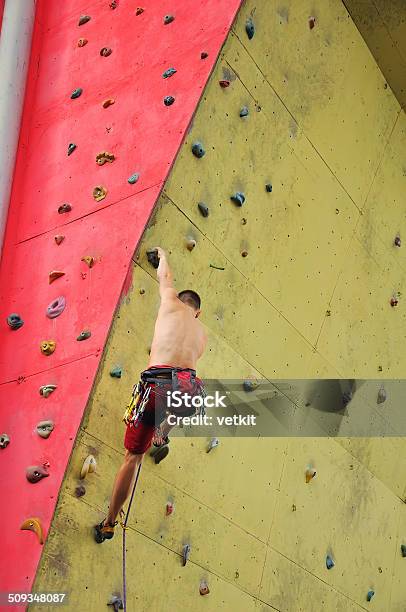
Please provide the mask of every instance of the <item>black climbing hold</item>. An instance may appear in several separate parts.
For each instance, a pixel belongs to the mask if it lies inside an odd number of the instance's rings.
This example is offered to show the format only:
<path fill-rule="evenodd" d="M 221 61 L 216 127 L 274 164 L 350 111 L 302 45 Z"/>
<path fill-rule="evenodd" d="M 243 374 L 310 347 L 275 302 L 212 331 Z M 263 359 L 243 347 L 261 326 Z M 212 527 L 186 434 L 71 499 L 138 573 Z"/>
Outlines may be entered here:
<path fill-rule="evenodd" d="M 251 17 L 246 21 L 246 25 L 245 27 L 248 38 L 249 39 L 251 40 L 254 36 L 255 32 L 255 26 L 253 22 Z"/>
<path fill-rule="evenodd" d="M 158 268 L 159 264 L 159 260 L 158 253 L 157 249 L 150 249 L 146 251 L 148 262 L 156 269 Z"/>
<path fill-rule="evenodd" d="M 58 212 L 59 214 L 63 214 L 64 213 L 69 212 L 72 210 L 72 206 L 69 203 L 65 203 L 60 206 L 59 205 Z"/>
<path fill-rule="evenodd" d="M 198 142 L 195 142 L 192 146 L 192 153 L 198 158 L 202 158 L 205 154 L 206 153 L 202 143 Z"/>
<path fill-rule="evenodd" d="M 7 323 L 11 329 L 16 330 L 20 328 L 24 325 L 24 322 L 20 316 L 16 313 L 11 313 L 7 318 Z"/>
<path fill-rule="evenodd" d="M 345 407 L 349 404 L 352 399 L 352 392 L 350 391 L 348 391 L 343 393 L 342 398 L 343 406 Z"/>
<path fill-rule="evenodd" d="M 231 201 L 233 201 L 236 205 L 241 206 L 243 205 L 245 201 L 245 197 L 243 193 L 239 192 L 236 192 L 234 195 L 230 196 Z"/>
<path fill-rule="evenodd" d="M 203 202 L 199 202 L 198 204 L 198 208 L 200 212 L 203 217 L 208 217 L 209 215 L 209 210 L 208 206 L 204 203 Z"/>
<path fill-rule="evenodd" d="M 367 601 L 370 602 L 375 594 L 376 593 L 372 590 L 369 590 L 367 594 Z"/>
<path fill-rule="evenodd" d="M 208 53 L 206 52 L 202 52 L 200 57 L 202 58 L 200 59 L 206 59 L 208 57 Z"/>
<path fill-rule="evenodd" d="M 248 116 L 249 112 L 249 111 L 248 107 L 245 106 L 241 108 L 240 113 L 240 118 Z"/>
<path fill-rule="evenodd" d="M 128 183 L 131 184 L 135 184 L 139 179 L 139 174 L 137 173 L 135 173 L 128 178 Z"/>
<path fill-rule="evenodd" d="M 74 151 L 77 147 L 78 146 L 74 143 L 70 143 L 68 146 L 68 156 L 70 156 Z"/>
<path fill-rule="evenodd" d="M 210 267 L 214 269 L 220 270 L 224 271 L 225 269 L 224 267 L 220 267 L 210 263 L 209 266 Z"/>
<path fill-rule="evenodd" d="M 114 10 L 115 9 L 118 7 L 119 0 L 113 0 L 110 4 L 110 8 Z"/>
<path fill-rule="evenodd" d="M 159 447 L 159 448 L 153 455 L 155 463 L 155 464 L 159 464 L 169 453 L 169 446 L 166 444 Z"/>
<path fill-rule="evenodd" d="M 401 245 L 401 239 L 399 235 L 398 234 L 395 238 L 394 243 L 395 246 L 400 247 Z"/>
<path fill-rule="evenodd" d="M 167 96 L 164 98 L 164 102 L 165 106 L 170 106 L 175 102 L 175 98 L 172 96 Z"/>
<path fill-rule="evenodd" d="M 76 341 L 82 341 L 87 339 L 91 336 L 91 332 L 88 330 L 84 330 L 86 331 L 82 331 L 76 339 L 78 340 Z"/>
<path fill-rule="evenodd" d="M 107 57 L 112 54 L 112 49 L 107 47 L 105 47 L 100 50 L 100 55 L 103 57 Z"/>
<path fill-rule="evenodd" d="M 85 24 L 91 20 L 91 17 L 88 15 L 82 15 L 79 20 L 78 25 L 81 26 Z"/>
<path fill-rule="evenodd" d="M 182 565 L 185 566 L 190 557 L 191 550 L 191 546 L 189 544 L 185 544 L 183 547 L 182 552 Z"/>
<path fill-rule="evenodd" d="M 49 476 L 49 473 L 41 466 L 29 466 L 26 470 L 26 476 L 27 480 L 31 483 L 36 483 L 43 479 Z"/>
<path fill-rule="evenodd" d="M 163 20 L 164 24 L 167 25 L 174 21 L 175 17 L 172 15 L 165 15 L 164 19 Z"/>
<path fill-rule="evenodd" d="M 85 495 L 86 491 L 85 487 L 82 483 L 81 485 L 78 485 L 75 489 L 75 496 L 79 498 L 80 497 L 84 495 Z"/>
<path fill-rule="evenodd" d="M 121 609 L 124 609 L 123 600 L 122 602 L 121 596 L 117 594 L 113 594 L 107 604 L 108 606 L 112 606 L 115 612 L 116 612 Z"/>
<path fill-rule="evenodd" d="M 83 90 L 82 88 L 78 88 L 74 90 L 71 95 L 71 99 L 75 99 L 80 97 L 83 92 Z"/>
<path fill-rule="evenodd" d="M 168 68 L 167 71 L 166 69 L 162 75 L 163 78 L 166 79 L 170 77 L 178 71 L 174 68 Z"/>
<path fill-rule="evenodd" d="M 272 192 L 273 188 L 272 184 L 271 183 L 267 183 L 265 187 L 267 192 L 270 193 Z"/>
<path fill-rule="evenodd" d="M 244 250 L 241 251 L 241 256 L 245 258 L 246 257 L 248 256 L 248 251 L 244 249 Z"/>
<path fill-rule="evenodd" d="M 401 554 L 403 558 L 406 558 L 406 545 L 404 544 L 402 544 L 401 547 Z"/>
<path fill-rule="evenodd" d="M 5 433 L 4 433 L 0 435 L 0 449 L 5 449 L 8 445 L 10 443 L 10 439 L 8 435 Z"/>
<path fill-rule="evenodd" d="M 328 570 L 332 569 L 335 565 L 334 561 L 330 555 L 327 555 L 326 558 L 326 566 Z"/>
<path fill-rule="evenodd" d="M 117 378 L 121 378 L 122 374 L 122 368 L 118 367 L 114 367 L 110 372 L 110 376 L 113 377 Z"/>

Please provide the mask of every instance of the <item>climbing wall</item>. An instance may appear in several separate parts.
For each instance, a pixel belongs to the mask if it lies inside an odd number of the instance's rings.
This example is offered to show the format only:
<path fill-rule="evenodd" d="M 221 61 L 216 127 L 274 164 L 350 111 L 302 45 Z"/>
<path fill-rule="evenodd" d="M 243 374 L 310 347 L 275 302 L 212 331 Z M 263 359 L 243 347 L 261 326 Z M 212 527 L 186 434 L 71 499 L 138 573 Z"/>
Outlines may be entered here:
<path fill-rule="evenodd" d="M 79 215 L 57 231 L 47 227 L 46 207 L 31 206 L 17 222 L 7 267 L 15 296 L 3 313 L 20 310 L 26 324 L 8 335 L 4 360 L 8 383 L 10 445 L 4 450 L 25 491 L 38 491 L 19 512 L 8 515 L 16 555 L 34 555 L 30 579 L 41 552 L 35 535 L 17 529 L 24 518 L 41 515 L 47 529 L 54 506 L 43 499 L 57 494 L 70 449 L 74 445 L 33 588 L 68 593 L 69 609 L 102 610 L 113 593 L 122 593 L 120 538 L 99 547 L 92 540 L 91 527 L 105 515 L 115 473 L 124 457 L 122 413 L 135 380 L 147 362 L 155 316 L 159 302 L 155 270 L 147 263 L 146 248 L 159 244 L 168 250 L 177 288 L 194 287 L 203 297 L 202 320 L 209 334 L 209 347 L 199 366 L 200 376 L 222 378 L 397 378 L 405 371 L 403 290 L 405 263 L 403 252 L 406 119 L 341 1 L 315 0 L 311 9 L 299 2 L 244 2 L 199 102 L 204 85 L 234 14 L 229 3 L 198 3 L 192 16 L 183 1 L 160 9 L 145 6 L 139 38 L 124 27 L 114 30 L 115 21 L 128 24 L 130 3 L 123 0 L 111 13 L 104 3 L 70 6 L 62 29 L 59 13 L 40 14 L 34 44 L 64 47 L 72 29 L 72 47 L 64 61 L 79 70 L 67 94 L 66 113 L 83 104 L 61 140 L 50 127 L 45 158 L 36 158 L 41 146 L 28 145 L 38 169 L 30 173 L 20 161 L 21 180 L 13 195 L 18 204 L 42 190 L 41 202 L 50 202 L 46 189 L 58 189 L 57 205 L 71 200 Z M 206 438 L 173 438 L 169 457 L 157 467 L 147 456 L 127 532 L 128 609 L 331 611 L 381 610 L 405 611 L 406 594 L 401 546 L 406 544 L 405 442 L 400 437 L 386 439 L 278 438 L 221 440 L 218 448 L 208 454 Z M 24 269 L 34 246 L 43 257 L 32 270 L 38 298 L 22 287 L 11 258 L 18 243 L 20 269 Z M 169 148 L 162 133 L 165 128 L 183 142 L 167 181 L 158 163 Z M 116 86 L 106 79 L 103 62 L 114 61 L 125 43 L 148 74 L 136 80 L 126 47 L 114 69 Z M 49 460 L 51 476 L 35 485 L 26 484 L 24 470 L 35 458 L 39 464 Z M 55 352 L 37 363 L 31 345 L 52 338 L 55 322 L 61 325 Z M 21 443 L 17 408 L 36 394 L 35 414 Z M 40 417 L 55 419 L 48 455 L 40 455 L 44 442 L 32 431 Z M 51 300 L 63 293 L 67 304 L 63 314 L 45 327 L 44 310 Z M 50 269 L 70 271 L 56 281 L 64 292 L 41 294 L 40 286 Z M 181 132 L 165 114 L 191 103 Z M 40 76 L 35 89 L 40 100 L 53 78 L 67 86 L 59 65 L 42 86 Z M 74 53 L 91 51 L 91 26 L 98 41 L 88 66 L 74 62 Z M 96 471 L 79 480 L 84 460 L 90 453 L 97 461 Z M 162 37 L 173 27 L 180 27 L 172 40 L 186 45 L 172 52 Z M 57 359 L 58 380 L 42 373 L 44 360 Z M 108 195 L 98 206 L 92 202 L 93 186 L 106 186 Z M 98 168 L 94 157 L 105 150 L 118 157 Z M 9 360 L 18 334 L 26 340 L 18 359 Z M 39 385 L 57 383 L 57 389 L 46 399 L 38 394 Z M 191 560 L 182 568 L 181 555 L 185 543 L 191 544 Z M 45 115 L 61 121 L 56 98 Z M 89 353 L 64 353 L 68 340 Z M 63 149 L 57 171 L 46 167 L 57 158 L 54 148 Z M 202 74 L 199 82 L 188 62 L 193 55 Z M 93 19 L 78 29 L 78 15 L 87 12 Z M 93 336 L 77 345 L 76 336 L 88 328 Z M 305 471 L 310 463 L 318 474 L 306 484 Z M 97 57 L 104 44 L 114 49 L 110 57 Z M 207 580 L 211 593 L 199 595 L 200 580 Z M 86 47 L 75 49 L 78 35 L 90 38 Z M 162 25 L 164 12 L 176 14 L 174 23 Z M 117 102 L 106 110 L 98 104 L 111 96 Z M 198 159 L 191 151 L 196 142 L 206 153 Z M 151 39 L 155 40 L 153 65 L 147 55 Z M 81 137 L 84 129 L 90 136 L 85 155 Z M 135 171 L 141 176 L 134 186 L 125 182 Z M 23 376 L 23 358 L 36 375 Z M 95 256 L 94 267 L 88 268 L 81 256 Z M 174 501 L 175 512 L 165 517 L 167 501 Z M 165 80 L 161 74 L 171 66 L 178 72 Z M 84 90 L 73 102 L 68 96 L 78 86 Z M 67 158 L 66 145 L 74 141 L 78 148 Z M 161 43 L 162 62 L 151 77 Z M 176 100 L 169 108 L 161 104 L 167 94 Z M 61 246 L 53 243 L 55 233 L 66 235 Z M 210 26 L 218 33 L 217 48 L 208 48 L 214 39 Z M 119 99 L 128 113 L 120 124 Z M 69 244 L 65 259 L 51 259 Z M 174 85 L 185 87 L 182 105 Z M 146 171 L 154 173 L 150 183 L 141 183 Z M 33 185 L 41 168 L 44 173 L 37 190 Z M 210 215 L 203 216 L 197 204 L 205 203 Z M 7 480 L 11 496 L 18 480 Z M 41 57 L 60 57 L 42 48 Z M 177 149 L 163 163 L 168 169 Z M 13 580 L 23 580 L 20 565 Z M 25 229 L 32 214 L 32 235 Z M 109 23 L 106 31 L 95 16 Z M 184 131 L 197 105 L 188 133 Z M 122 378 L 110 376 L 119 367 Z M 38 122 L 27 128 L 27 138 Z M 327 557 L 335 564 L 327 570 Z"/>

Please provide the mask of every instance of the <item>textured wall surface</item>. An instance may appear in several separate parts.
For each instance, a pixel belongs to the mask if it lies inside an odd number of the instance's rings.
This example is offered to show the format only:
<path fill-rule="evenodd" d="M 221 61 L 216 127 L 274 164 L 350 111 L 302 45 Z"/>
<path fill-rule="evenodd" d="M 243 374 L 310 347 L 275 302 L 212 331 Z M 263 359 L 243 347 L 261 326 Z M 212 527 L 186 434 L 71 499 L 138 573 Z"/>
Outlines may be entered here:
<path fill-rule="evenodd" d="M 321 377 L 395 378 L 404 374 L 406 355 L 403 349 L 405 313 L 401 294 L 398 307 L 390 307 L 390 297 L 404 290 L 405 250 L 394 246 L 394 237 L 405 232 L 404 200 L 406 119 L 353 22 L 339 0 L 317 0 L 312 7 L 315 26 L 310 28 L 308 7 L 301 2 L 245 1 L 207 86 L 188 133 L 135 254 L 108 337 L 97 344 L 105 349 L 61 490 L 34 588 L 69 592 L 70 609 L 102 610 L 112 593 L 121 590 L 121 533 L 100 547 L 92 541 L 92 526 L 106 514 L 114 476 L 124 454 L 122 414 L 135 380 L 146 364 L 159 299 L 155 272 L 146 260 L 145 249 L 158 243 L 168 250 L 177 288 L 194 287 L 203 297 L 202 320 L 209 334 L 209 346 L 198 370 L 202 377 L 280 378 Z M 284 612 L 386 610 L 401 612 L 405 606 L 404 562 L 399 546 L 406 543 L 405 443 L 403 439 L 222 439 L 219 448 L 207 455 L 207 439 L 172 438 L 169 457 L 157 467 L 147 456 L 127 531 L 127 584 L 129 610 L 278 610 Z M 86 494 L 77 500 L 75 490 L 83 461 L 90 452 L 97 458 L 97 470 L 85 479 Z M 99 362 L 92 352 L 75 360 L 81 376 L 91 376 Z M 191 155 L 191 143 L 202 141 L 207 154 L 200 160 Z M 181 567 L 181 547 L 188 541 L 192 547 L 190 563 Z M 110 276 L 100 281 L 100 299 L 107 300 L 106 283 L 115 295 Z M 240 209 L 229 200 L 236 191 L 244 192 L 247 200 Z M 106 310 L 91 293 L 88 307 L 97 308 L 90 321 Z M 249 41 L 244 26 L 249 15 L 255 24 L 255 36 Z M 203 577 L 209 582 L 210 595 L 201 598 L 198 583 Z M 318 475 L 306 485 L 305 470 L 312 462 Z M 128 139 L 128 122 L 116 130 L 125 147 Z M 196 205 L 202 200 L 210 207 L 209 217 L 203 219 Z M 175 501 L 175 514 L 165 518 L 165 505 L 169 498 Z M 97 184 L 82 173 L 77 189 L 88 195 L 83 183 Z M 328 572 L 324 562 L 327 552 L 334 557 L 336 566 Z M 123 367 L 121 380 L 108 375 L 114 365 Z M 56 392 L 45 401 L 63 410 Z M 198 243 L 191 253 L 184 244 L 190 236 Z M 72 372 L 76 391 L 82 393 L 83 382 Z M 247 118 L 238 116 L 243 105 L 250 109 Z M 128 216 L 128 197 L 119 203 Z M 170 57 L 159 70 L 177 64 Z M 376 591 L 371 603 L 366 602 L 369 589 Z M 228 88 L 220 87 L 219 80 L 230 81 Z M 37 223 L 46 223 L 36 211 Z M 100 246 L 107 239 L 99 232 Z M 50 478 L 34 486 L 49 485 Z"/>

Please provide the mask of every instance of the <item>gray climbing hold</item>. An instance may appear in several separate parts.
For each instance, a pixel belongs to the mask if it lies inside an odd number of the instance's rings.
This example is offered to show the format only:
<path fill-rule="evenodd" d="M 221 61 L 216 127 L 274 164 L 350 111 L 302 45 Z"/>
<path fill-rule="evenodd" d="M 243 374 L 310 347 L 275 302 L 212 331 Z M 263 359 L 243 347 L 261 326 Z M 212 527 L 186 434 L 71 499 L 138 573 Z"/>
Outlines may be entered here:
<path fill-rule="evenodd" d="M 128 178 L 128 183 L 131 184 L 135 184 L 139 179 L 139 174 L 137 173 L 135 173 Z"/>
<path fill-rule="evenodd" d="M 191 547 L 189 544 L 185 544 L 183 547 L 182 552 L 182 564 L 184 567 L 189 559 L 190 559 Z"/>
<path fill-rule="evenodd" d="M 255 31 L 255 26 L 251 17 L 246 21 L 246 25 L 245 27 L 248 38 L 250 40 L 254 37 Z"/>
<path fill-rule="evenodd" d="M 231 201 L 233 201 L 237 206 L 241 206 L 244 204 L 245 200 L 245 195 L 241 192 L 236 192 L 234 195 L 230 196 Z"/>
<path fill-rule="evenodd" d="M 199 202 L 198 204 L 198 208 L 200 212 L 203 217 L 208 217 L 209 215 L 209 210 L 208 206 L 204 203 L 203 202 Z"/>
<path fill-rule="evenodd" d="M 88 15 L 82 15 L 79 20 L 78 25 L 81 26 L 85 24 L 91 20 L 91 17 Z"/>
<path fill-rule="evenodd" d="M 367 594 L 367 601 L 370 602 L 375 594 L 376 593 L 372 590 L 369 590 Z"/>
<path fill-rule="evenodd" d="M 164 72 L 162 75 L 163 78 L 166 79 L 170 77 L 178 71 L 174 68 L 172 67 L 164 71 Z"/>
<path fill-rule="evenodd" d="M 87 339 L 91 336 L 91 332 L 89 330 L 86 330 L 82 331 L 76 339 L 78 340 L 76 341 L 82 341 Z"/>
<path fill-rule="evenodd" d="M 272 192 L 273 188 L 272 184 L 271 183 L 267 183 L 265 187 L 267 192 L 270 193 Z"/>
<path fill-rule="evenodd" d="M 175 98 L 172 96 L 166 96 L 164 99 L 164 105 L 166 106 L 170 106 L 175 102 Z"/>
<path fill-rule="evenodd" d="M 385 388 L 383 386 L 379 389 L 377 397 L 377 404 L 380 404 L 385 402 L 387 398 L 387 396 Z"/>
<path fill-rule="evenodd" d="M 248 107 L 245 106 L 241 108 L 240 113 L 240 117 L 242 118 L 248 116 L 249 112 L 249 111 Z"/>
<path fill-rule="evenodd" d="M 78 88 L 74 90 L 71 95 L 71 99 L 75 99 L 80 97 L 83 92 L 83 90 L 82 88 Z"/>
<path fill-rule="evenodd" d="M 64 297 L 62 296 L 57 297 L 52 303 L 48 305 L 46 312 L 46 316 L 51 319 L 58 317 L 64 310 L 66 305 L 66 301 Z"/>
<path fill-rule="evenodd" d="M 251 392 L 255 390 L 259 385 L 257 381 L 251 380 L 245 380 L 243 383 L 243 387 L 244 391 L 249 392 Z"/>
<path fill-rule="evenodd" d="M 5 433 L 4 433 L 0 435 L 0 449 L 5 449 L 8 445 L 10 443 L 10 439 L 8 435 Z"/>
<path fill-rule="evenodd" d="M 219 439 L 215 437 L 210 440 L 210 441 L 206 452 L 208 453 L 213 449 L 217 447 L 220 443 Z"/>
<path fill-rule="evenodd" d="M 122 368 L 117 366 L 118 367 L 114 367 L 110 372 L 110 376 L 113 377 L 117 378 L 121 378 L 122 374 Z"/>
<path fill-rule="evenodd" d="M 46 398 L 57 388 L 57 385 L 53 384 L 48 384 L 40 387 L 39 391 L 40 395 L 41 395 Z"/>
<path fill-rule="evenodd" d="M 74 151 L 77 147 L 78 146 L 74 143 L 70 143 L 68 146 L 68 156 L 70 156 Z"/>
<path fill-rule="evenodd" d="M 146 251 L 148 262 L 156 269 L 158 268 L 159 264 L 159 260 L 158 253 L 157 249 L 150 249 Z"/>
<path fill-rule="evenodd" d="M 165 26 L 173 22 L 175 18 L 173 15 L 165 15 L 163 21 Z"/>
<path fill-rule="evenodd" d="M 45 439 L 49 437 L 52 432 L 54 428 L 54 424 L 52 420 L 45 420 L 47 421 L 42 421 L 37 424 L 36 429 L 37 432 L 39 436 Z"/>
<path fill-rule="evenodd" d="M 198 142 L 195 142 L 192 146 L 192 153 L 198 158 L 202 158 L 205 154 L 206 153 L 202 143 Z"/>
<path fill-rule="evenodd" d="M 328 570 L 332 569 L 335 565 L 335 564 L 331 556 L 329 555 L 327 555 L 326 558 L 326 566 Z"/>
<path fill-rule="evenodd" d="M 31 483 L 36 483 L 45 478 L 49 476 L 49 473 L 45 470 L 43 466 L 29 466 L 26 470 L 26 476 L 27 480 Z"/>
<path fill-rule="evenodd" d="M 401 554 L 403 558 L 406 558 L 406 545 L 404 544 L 402 544 L 401 547 Z"/>
<path fill-rule="evenodd" d="M 7 323 L 11 329 L 16 330 L 20 328 L 24 325 L 24 322 L 20 316 L 16 313 L 11 313 L 7 318 Z"/>
<path fill-rule="evenodd" d="M 120 595 L 118 594 L 113 594 L 110 598 L 107 604 L 108 606 L 112 606 L 115 612 L 116 612 L 121 609 L 124 609 L 124 607 L 122 599 Z"/>

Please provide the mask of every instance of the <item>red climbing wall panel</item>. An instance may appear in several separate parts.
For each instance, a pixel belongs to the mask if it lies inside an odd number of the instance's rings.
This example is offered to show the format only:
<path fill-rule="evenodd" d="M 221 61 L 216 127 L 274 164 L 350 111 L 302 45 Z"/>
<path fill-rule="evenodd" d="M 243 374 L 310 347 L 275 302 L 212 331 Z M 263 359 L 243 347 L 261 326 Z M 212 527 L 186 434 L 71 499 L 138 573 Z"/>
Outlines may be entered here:
<path fill-rule="evenodd" d="M 192 11 L 188 0 L 143 1 L 144 13 L 136 15 L 137 2 L 120 0 L 116 9 L 110 9 L 111 0 L 68 0 L 62 3 L 38 0 L 24 113 L 0 274 L 1 291 L 0 306 L 0 434 L 7 433 L 11 443 L 0 451 L 2 470 L 2 490 L 1 518 L 3 543 L 0 591 L 30 590 L 42 549 L 34 533 L 20 530 L 21 522 L 30 517 L 39 517 L 46 535 L 70 452 L 88 399 L 118 300 L 128 284 L 127 272 L 134 251 L 186 131 L 223 42 L 240 5 L 240 0 L 194 0 Z M 25 479 L 26 466 L 48 463 L 50 476 L 33 485 Z M 47 306 L 60 295 L 66 298 L 66 309 L 57 319 L 46 318 Z M 40 438 L 35 430 L 38 421 L 52 419 L 56 427 L 48 439 Z M 10 330 L 5 318 L 14 311 L 25 321 L 19 330 Z M 106 150 L 117 156 L 113 164 L 96 165 L 96 155 Z M 56 351 L 48 357 L 40 353 L 40 342 L 51 339 L 56 341 Z M 96 202 L 92 196 L 94 186 L 104 185 L 108 192 L 104 201 Z M 47 399 L 40 395 L 39 387 L 51 383 L 58 387 Z M 49 285 L 48 275 L 51 270 L 61 270 L 66 274 Z M 78 343 L 77 335 L 84 329 L 91 329 L 91 338 Z M 68 201 L 73 211 L 58 215 L 58 207 Z M 96 258 L 91 269 L 80 259 L 88 254 Z M 90 22 L 78 27 L 79 16 L 85 14 L 92 16 Z M 139 172 L 139 180 L 133 186 L 126 181 L 131 174 Z M 170 94 L 176 98 L 173 105 L 166 107 L 162 99 Z M 166 80 L 162 73 L 173 66 L 178 72 Z M 78 99 L 69 98 L 73 90 L 80 87 L 84 91 Z M 115 104 L 104 110 L 102 101 L 114 97 Z M 110 57 L 100 56 L 101 47 L 111 47 Z M 173 14 L 176 20 L 164 26 L 164 15 Z M 66 237 L 59 247 L 54 240 L 56 233 Z M 68 157 L 68 143 L 76 143 L 77 149 Z M 84 47 L 76 45 L 80 37 L 89 40 Z M 208 52 L 207 59 L 201 59 L 201 52 Z"/>

